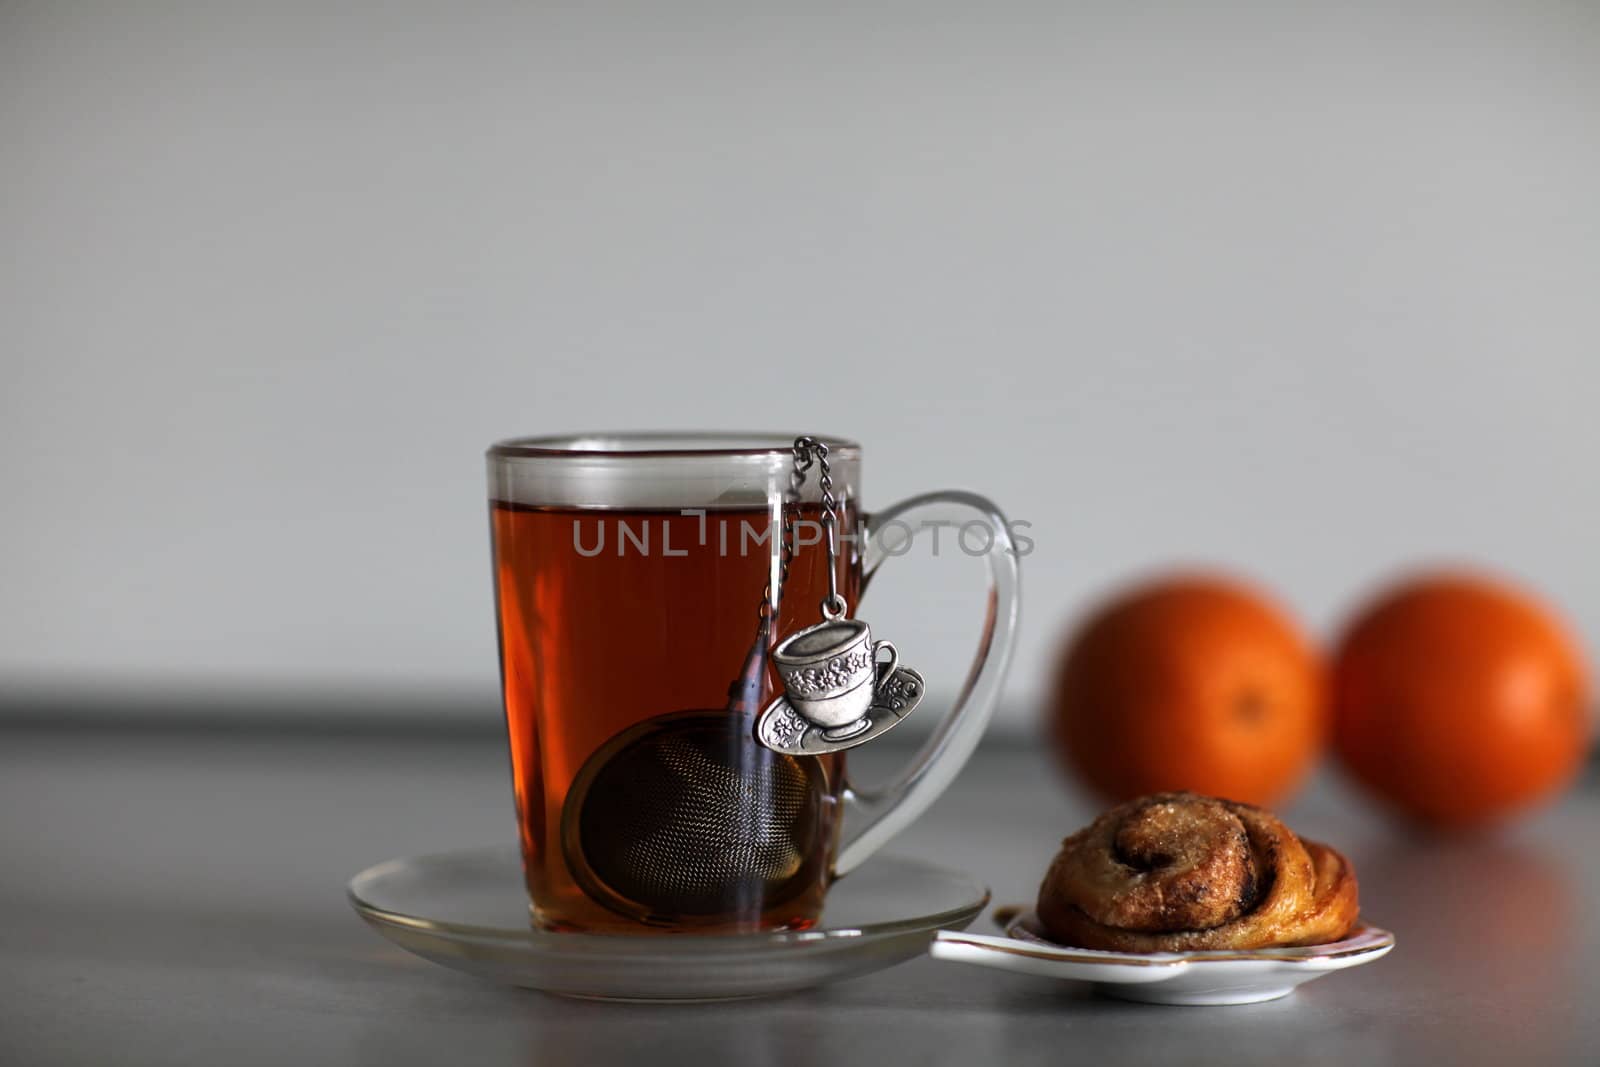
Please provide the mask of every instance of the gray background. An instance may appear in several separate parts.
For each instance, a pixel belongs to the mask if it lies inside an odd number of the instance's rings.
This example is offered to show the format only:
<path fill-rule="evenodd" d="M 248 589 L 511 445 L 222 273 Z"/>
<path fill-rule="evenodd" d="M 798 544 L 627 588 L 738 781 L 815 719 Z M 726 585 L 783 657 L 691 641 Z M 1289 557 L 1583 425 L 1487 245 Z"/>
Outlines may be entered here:
<path fill-rule="evenodd" d="M 1321 635 L 1369 586 L 1422 559 L 1480 560 L 1544 589 L 1600 648 L 1600 499 L 1595 492 L 1600 325 L 1600 8 L 1592 4 L 1340 5 L 1312 13 L 1269 4 L 807 5 L 403 5 L 21 4 L 0 2 L 0 500 L 0 689 L 361 693 L 385 714 L 492 714 L 495 679 L 480 449 L 499 435 L 618 427 L 763 427 L 841 432 L 866 442 L 868 504 L 942 484 L 980 487 L 1033 526 L 1038 550 L 1025 562 L 1026 628 L 1005 721 L 1026 723 L 1062 625 L 1113 582 L 1173 560 L 1221 563 L 1266 582 Z M 976 574 L 924 557 L 886 575 L 869 615 L 919 663 L 949 664 L 972 638 Z"/>

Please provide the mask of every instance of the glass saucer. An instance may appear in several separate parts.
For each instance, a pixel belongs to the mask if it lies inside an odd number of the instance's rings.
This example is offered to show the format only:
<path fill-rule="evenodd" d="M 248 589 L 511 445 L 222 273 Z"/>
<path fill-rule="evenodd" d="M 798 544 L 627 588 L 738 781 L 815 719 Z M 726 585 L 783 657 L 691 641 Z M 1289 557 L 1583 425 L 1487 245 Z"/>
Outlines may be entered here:
<path fill-rule="evenodd" d="M 871 860 L 830 887 L 822 919 L 812 930 L 732 935 L 661 934 L 625 935 L 545 932 L 531 928 L 518 848 L 502 846 L 392 860 L 362 871 L 349 882 L 348 897 L 360 916 L 392 942 L 428 960 L 490 980 L 570 996 L 612 1000 L 705 1001 L 768 995 L 812 987 L 888 967 L 922 954 L 938 929 L 963 929 L 986 907 L 988 890 L 961 873 L 918 860 L 884 856 Z"/>

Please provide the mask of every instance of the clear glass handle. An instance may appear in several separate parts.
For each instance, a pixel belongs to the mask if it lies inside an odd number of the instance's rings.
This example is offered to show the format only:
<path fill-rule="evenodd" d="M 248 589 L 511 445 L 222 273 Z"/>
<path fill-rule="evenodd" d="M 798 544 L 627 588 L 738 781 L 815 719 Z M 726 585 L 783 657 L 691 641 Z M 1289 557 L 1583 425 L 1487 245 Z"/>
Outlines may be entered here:
<path fill-rule="evenodd" d="M 975 657 L 957 698 L 910 764 L 888 783 L 875 789 L 858 789 L 846 780 L 844 798 L 849 817 L 843 842 L 834 867 L 836 876 L 850 872 L 918 817 L 955 778 L 976 747 L 995 708 L 1010 660 L 1019 616 L 1019 559 L 1006 518 L 990 500 L 966 491 L 942 491 L 916 496 L 868 517 L 863 562 L 864 584 L 869 582 L 888 556 L 879 535 L 891 521 L 905 528 L 907 537 L 925 526 L 982 523 L 992 535 L 984 555 L 989 571 L 986 618 Z M 903 541 L 890 545 L 899 551 Z"/>

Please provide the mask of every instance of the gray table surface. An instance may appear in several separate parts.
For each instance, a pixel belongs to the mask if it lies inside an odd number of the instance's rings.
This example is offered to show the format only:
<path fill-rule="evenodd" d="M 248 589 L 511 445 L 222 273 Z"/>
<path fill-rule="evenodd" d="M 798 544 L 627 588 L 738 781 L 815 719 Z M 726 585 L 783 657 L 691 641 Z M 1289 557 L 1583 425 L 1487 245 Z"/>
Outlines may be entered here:
<path fill-rule="evenodd" d="M 1504 833 L 1474 840 L 1419 840 L 1394 830 L 1326 776 L 1285 812 L 1299 831 L 1340 844 L 1358 864 L 1366 915 L 1399 933 L 1397 951 L 1376 965 L 1319 980 L 1284 1001 L 1230 1009 L 1142 1006 L 1095 998 L 1082 987 L 921 959 L 892 970 L 789 997 L 727 1005 L 639 1006 L 578 1002 L 491 985 L 426 963 L 390 946 L 349 912 L 342 886 L 354 871 L 391 857 L 511 839 L 512 819 L 502 746 L 486 738 L 1 730 L 0 744 L 0 1062 L 159 1064 L 343 1063 L 883 1063 L 1412 1063 L 1595 1062 L 1600 1055 L 1600 848 L 1600 788 L 1593 776 L 1558 806 Z M 1093 814 L 1036 750 L 987 747 L 926 817 L 890 847 L 979 873 L 1001 902 L 1028 900 L 1058 839 Z"/>

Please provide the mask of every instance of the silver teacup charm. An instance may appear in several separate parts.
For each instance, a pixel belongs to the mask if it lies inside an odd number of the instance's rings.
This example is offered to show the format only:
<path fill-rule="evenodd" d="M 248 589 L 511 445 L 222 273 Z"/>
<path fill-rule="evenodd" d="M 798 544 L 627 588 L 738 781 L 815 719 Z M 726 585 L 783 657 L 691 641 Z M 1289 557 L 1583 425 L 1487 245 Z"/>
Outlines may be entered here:
<path fill-rule="evenodd" d="M 827 461 L 827 446 L 806 436 L 795 441 L 796 464 L 790 494 L 796 497 L 814 452 L 820 469 L 830 591 L 821 606 L 822 620 L 782 639 L 771 653 L 786 693 L 772 702 L 757 720 L 756 737 L 766 748 L 792 755 L 819 755 L 855 747 L 891 729 L 917 706 L 924 693 L 923 679 L 914 669 L 900 667 L 896 647 L 888 641 L 873 642 L 867 622 L 846 617 L 846 603 L 834 587 L 837 556 L 836 513 Z M 887 662 L 878 662 L 883 652 L 888 652 Z"/>
<path fill-rule="evenodd" d="M 898 654 L 889 641 L 872 642 L 869 627 L 864 621 L 841 618 L 817 623 L 784 639 L 773 652 L 773 659 L 782 678 L 790 706 L 809 722 L 823 728 L 823 740 L 841 742 L 869 728 L 871 724 L 867 714 L 875 702 L 880 684 L 891 678 L 898 663 Z M 881 672 L 876 657 L 885 649 L 890 655 Z"/>

